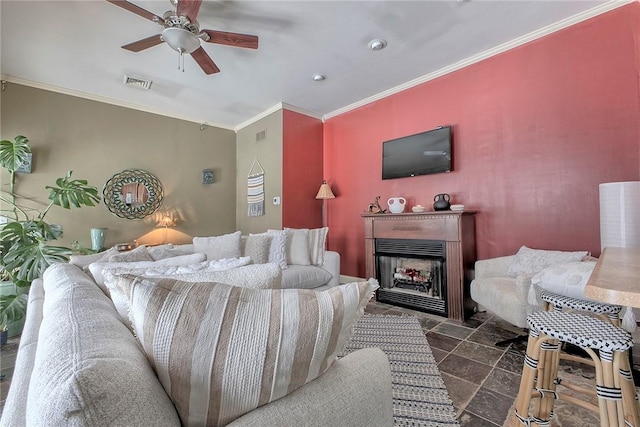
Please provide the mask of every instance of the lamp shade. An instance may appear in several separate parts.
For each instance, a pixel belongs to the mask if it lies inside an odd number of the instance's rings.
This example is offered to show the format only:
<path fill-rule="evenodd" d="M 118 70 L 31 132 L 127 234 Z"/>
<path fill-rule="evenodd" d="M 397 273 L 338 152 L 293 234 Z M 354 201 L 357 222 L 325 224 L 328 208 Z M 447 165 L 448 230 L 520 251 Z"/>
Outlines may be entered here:
<path fill-rule="evenodd" d="M 640 248 L 640 181 L 631 181 L 629 182 L 620 182 L 604 183 L 599 185 L 600 221 L 601 248 L 610 247 Z"/>
<path fill-rule="evenodd" d="M 335 197 L 330 187 L 326 182 L 324 179 L 315 198 L 317 199 L 334 199 Z"/>

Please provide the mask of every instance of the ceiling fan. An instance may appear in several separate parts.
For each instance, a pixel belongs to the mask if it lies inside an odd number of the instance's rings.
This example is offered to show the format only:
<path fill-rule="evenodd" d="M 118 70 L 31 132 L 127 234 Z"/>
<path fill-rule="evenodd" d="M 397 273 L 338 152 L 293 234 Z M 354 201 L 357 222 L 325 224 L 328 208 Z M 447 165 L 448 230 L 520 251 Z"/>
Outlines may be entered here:
<path fill-rule="evenodd" d="M 123 46 L 121 48 L 134 52 L 138 52 L 165 42 L 173 49 L 179 53 L 179 60 L 182 60 L 182 68 L 184 72 L 184 54 L 190 54 L 208 76 L 221 71 L 201 45 L 201 41 L 230 46 L 254 49 L 258 49 L 258 37 L 253 35 L 218 31 L 199 28 L 199 24 L 196 19 L 201 6 L 202 0 L 170 0 L 177 9 L 165 12 L 162 18 L 126 0 L 106 0 L 111 3 L 156 23 L 164 28 L 161 34 L 154 35 Z"/>

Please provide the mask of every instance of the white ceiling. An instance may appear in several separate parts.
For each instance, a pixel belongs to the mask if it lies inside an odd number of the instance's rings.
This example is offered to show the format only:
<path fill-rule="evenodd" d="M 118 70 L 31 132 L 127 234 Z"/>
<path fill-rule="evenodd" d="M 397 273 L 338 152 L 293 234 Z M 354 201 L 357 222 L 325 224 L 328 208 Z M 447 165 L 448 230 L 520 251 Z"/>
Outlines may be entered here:
<path fill-rule="evenodd" d="M 190 56 L 185 59 L 185 72 L 178 71 L 178 54 L 164 43 L 135 54 L 119 46 L 162 32 L 159 25 L 103 0 L 46 1 L 0 0 L 1 28 L 0 73 L 5 80 L 63 92 L 202 123 L 236 129 L 283 102 L 318 117 L 329 117 L 354 106 L 456 67 L 628 2 L 584 1 L 481 1 L 250 1 L 204 0 L 198 18 L 201 28 L 259 35 L 259 49 L 253 50 L 203 43 L 205 49 L 221 69 L 220 73 L 206 76 Z M 134 0 L 134 4 L 160 16 L 173 7 L 168 0 L 141 1 Z M 125 73 L 154 81 L 150 91 L 125 86 L 122 79 Z M 368 41 L 380 37 L 388 41 L 387 49 L 375 52 L 368 49 Z M 314 82 L 311 76 L 317 72 L 326 75 L 326 81 Z"/>

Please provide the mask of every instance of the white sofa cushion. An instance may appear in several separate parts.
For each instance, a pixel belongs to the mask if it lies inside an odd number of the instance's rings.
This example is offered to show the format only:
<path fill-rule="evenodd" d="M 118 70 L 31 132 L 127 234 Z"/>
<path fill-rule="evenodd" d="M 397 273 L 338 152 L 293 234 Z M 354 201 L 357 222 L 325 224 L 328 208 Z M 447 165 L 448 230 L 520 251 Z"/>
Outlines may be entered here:
<path fill-rule="evenodd" d="M 69 259 L 69 263 L 75 265 L 79 267 L 85 271 L 88 271 L 88 267 L 91 263 L 104 261 L 108 261 L 111 256 L 120 253 L 114 246 L 102 252 L 92 254 L 84 255 L 71 255 Z"/>
<path fill-rule="evenodd" d="M 325 284 L 331 280 L 332 274 L 318 266 L 312 266 L 290 265 L 286 270 L 282 271 L 282 289 L 291 289 L 295 288 L 300 289 L 312 289 Z"/>
<path fill-rule="evenodd" d="M 208 260 L 214 260 L 228 258 L 237 258 L 241 256 L 241 231 L 238 231 L 220 236 L 200 237 L 194 237 L 193 240 L 194 252 L 199 253 L 205 253 Z"/>
<path fill-rule="evenodd" d="M 535 274 L 552 265 L 580 261 L 590 253 L 587 251 L 578 251 L 574 252 L 556 251 L 532 249 L 525 246 L 522 246 L 517 253 L 510 266 L 508 272 L 511 277 L 515 277 L 522 274 Z"/>
<path fill-rule="evenodd" d="M 163 245 L 147 247 L 150 257 L 155 261 L 167 258 L 179 256 L 193 254 L 194 252 L 193 248 L 193 244 L 178 245 L 168 244 Z"/>
<path fill-rule="evenodd" d="M 104 283 L 103 269 L 108 268 L 126 267 L 131 268 L 154 268 L 194 264 L 205 261 L 206 255 L 202 253 L 195 253 L 190 255 L 186 255 L 168 258 L 157 261 L 120 262 L 95 262 L 89 265 L 89 270 L 95 281 L 102 290 L 108 295 L 108 291 Z"/>
<path fill-rule="evenodd" d="M 109 262 L 126 262 L 149 261 L 153 261 L 153 259 L 145 246 L 140 246 L 132 250 L 112 255 L 109 259 Z"/>
<path fill-rule="evenodd" d="M 38 343 L 26 402 L 26 425 L 54 426 L 93 425 L 148 425 L 179 426 L 180 422 L 175 410 L 148 362 L 146 356 L 132 334 L 120 320 L 110 301 L 91 280 L 76 266 L 66 263 L 51 265 L 44 273 L 43 284 L 46 295 L 43 308 L 43 321 L 40 327 Z"/>
<path fill-rule="evenodd" d="M 562 295 L 579 299 L 587 299 L 584 294 L 584 289 L 596 264 L 595 261 L 576 262 L 554 265 L 543 270 L 532 277 L 531 283 L 556 294 Z"/>
<path fill-rule="evenodd" d="M 287 395 L 326 371 L 351 334 L 354 325 L 378 284 L 371 282 L 352 283 L 321 292 L 306 290 L 271 290 L 251 289 L 219 284 L 192 283 L 170 279 L 155 279 L 124 276 L 130 278 L 131 316 L 136 334 L 167 393 L 171 397 L 184 425 L 225 425 L 251 410 Z"/>

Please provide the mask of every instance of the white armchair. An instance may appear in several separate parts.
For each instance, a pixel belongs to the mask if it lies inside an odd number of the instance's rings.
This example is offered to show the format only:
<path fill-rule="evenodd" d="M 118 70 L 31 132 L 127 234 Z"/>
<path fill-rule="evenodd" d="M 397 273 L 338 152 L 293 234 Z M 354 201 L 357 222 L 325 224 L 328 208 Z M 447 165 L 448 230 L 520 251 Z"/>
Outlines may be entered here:
<path fill-rule="evenodd" d="M 532 274 L 524 274 L 513 277 L 508 273 L 509 267 L 515 259 L 515 255 L 475 261 L 475 278 L 470 285 L 471 298 L 479 304 L 479 310 L 491 312 L 506 321 L 520 328 L 527 328 L 526 320 L 529 306 L 527 300 Z"/>

